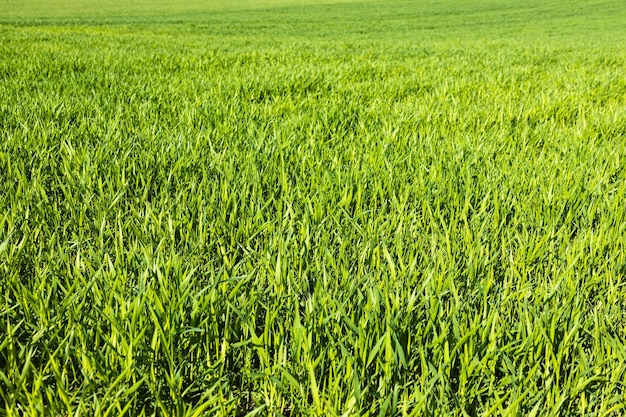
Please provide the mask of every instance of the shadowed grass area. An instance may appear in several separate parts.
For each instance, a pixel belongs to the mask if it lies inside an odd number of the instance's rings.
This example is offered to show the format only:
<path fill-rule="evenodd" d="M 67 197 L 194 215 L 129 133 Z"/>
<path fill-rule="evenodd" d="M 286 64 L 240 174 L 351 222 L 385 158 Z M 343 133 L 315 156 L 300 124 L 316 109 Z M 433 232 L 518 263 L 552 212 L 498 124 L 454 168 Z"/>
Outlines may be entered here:
<path fill-rule="evenodd" d="M 612 415 L 624 412 L 626 283 L 626 100 L 624 11 L 619 1 L 528 2 L 521 6 L 502 1 L 385 2 L 275 2 L 262 3 L 132 2 L 119 9 L 111 3 L 58 2 L 54 8 L 33 3 L 0 3 L 0 381 L 0 416 L 35 415 L 225 415 Z"/>

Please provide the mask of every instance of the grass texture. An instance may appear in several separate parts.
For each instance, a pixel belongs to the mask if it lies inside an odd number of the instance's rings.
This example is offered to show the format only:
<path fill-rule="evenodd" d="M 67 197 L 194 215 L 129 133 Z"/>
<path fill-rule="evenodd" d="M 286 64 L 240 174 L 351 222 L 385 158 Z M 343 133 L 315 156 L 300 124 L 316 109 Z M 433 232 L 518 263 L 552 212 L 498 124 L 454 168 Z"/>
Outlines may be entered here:
<path fill-rule="evenodd" d="M 133 1 L 117 9 L 113 2 L 61 1 L 54 3 L 4 1 L 0 10 L 0 416 L 230 416 L 617 415 L 626 412 L 626 76 L 626 12 L 622 1 L 443 1 L 317 2 L 275 0 L 259 3 Z"/>

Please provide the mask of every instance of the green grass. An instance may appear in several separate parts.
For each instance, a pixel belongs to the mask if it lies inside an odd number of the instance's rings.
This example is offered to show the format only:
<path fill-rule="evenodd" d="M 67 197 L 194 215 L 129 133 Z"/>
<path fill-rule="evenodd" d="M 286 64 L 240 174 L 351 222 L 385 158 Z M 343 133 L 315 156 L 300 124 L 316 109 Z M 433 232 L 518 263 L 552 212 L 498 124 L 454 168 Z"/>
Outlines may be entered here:
<path fill-rule="evenodd" d="M 129 2 L 120 8 L 111 1 L 4 2 L 0 8 L 0 416 L 403 415 L 619 415 L 626 412 L 626 80 L 626 10 L 620 0 L 529 1 L 521 4 L 500 0 L 342 2 L 271 0 L 264 2 Z"/>

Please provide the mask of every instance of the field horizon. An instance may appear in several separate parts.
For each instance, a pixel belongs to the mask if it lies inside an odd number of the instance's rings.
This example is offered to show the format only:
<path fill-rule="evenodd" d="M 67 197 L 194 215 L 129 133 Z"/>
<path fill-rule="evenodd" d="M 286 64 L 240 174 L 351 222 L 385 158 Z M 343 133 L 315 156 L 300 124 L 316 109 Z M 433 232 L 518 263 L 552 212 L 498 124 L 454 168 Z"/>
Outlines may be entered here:
<path fill-rule="evenodd" d="M 626 7 L 618 0 L 529 1 L 522 4 L 503 0 L 395 0 L 131 1 L 121 5 L 111 0 L 2 1 L 0 8 L 0 417 L 33 415 L 110 416 L 412 416 L 619 415 L 626 412 L 626 112 Z"/>
<path fill-rule="evenodd" d="M 398 35 L 402 37 L 420 35 L 438 35 L 440 38 L 427 36 L 423 40 L 451 39 L 455 40 L 484 38 L 491 41 L 512 38 L 539 40 L 539 36 L 576 41 L 613 43 L 617 48 L 626 37 L 626 12 L 619 0 L 590 0 L 564 4 L 556 0 L 543 1 L 532 0 L 521 6 L 500 0 L 449 0 L 441 1 L 427 0 L 418 2 L 406 0 L 281 0 L 245 1 L 191 0 L 173 2 L 138 0 L 123 4 L 110 0 L 58 0 L 53 3 L 36 0 L 19 1 L 5 0 L 0 5 L 0 23 L 7 25 L 75 25 L 84 26 L 97 25 L 174 25 L 205 24 L 199 27 L 192 26 L 195 30 L 208 29 L 223 30 L 226 23 L 245 25 L 243 32 L 257 30 L 274 34 L 303 35 L 351 35 L 370 40 L 372 35 Z"/>

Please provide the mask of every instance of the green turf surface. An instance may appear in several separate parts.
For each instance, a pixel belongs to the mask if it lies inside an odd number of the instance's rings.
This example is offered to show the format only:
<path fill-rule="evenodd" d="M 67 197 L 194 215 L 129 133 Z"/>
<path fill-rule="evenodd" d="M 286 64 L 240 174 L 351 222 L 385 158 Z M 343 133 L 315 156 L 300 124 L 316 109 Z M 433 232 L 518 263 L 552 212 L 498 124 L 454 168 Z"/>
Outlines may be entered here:
<path fill-rule="evenodd" d="M 262 2 L 125 2 L 100 1 L 0 2 L 0 416 L 237 415 L 617 415 L 624 413 L 626 374 L 626 10 L 621 1 L 402 1 L 269 0 Z"/>

